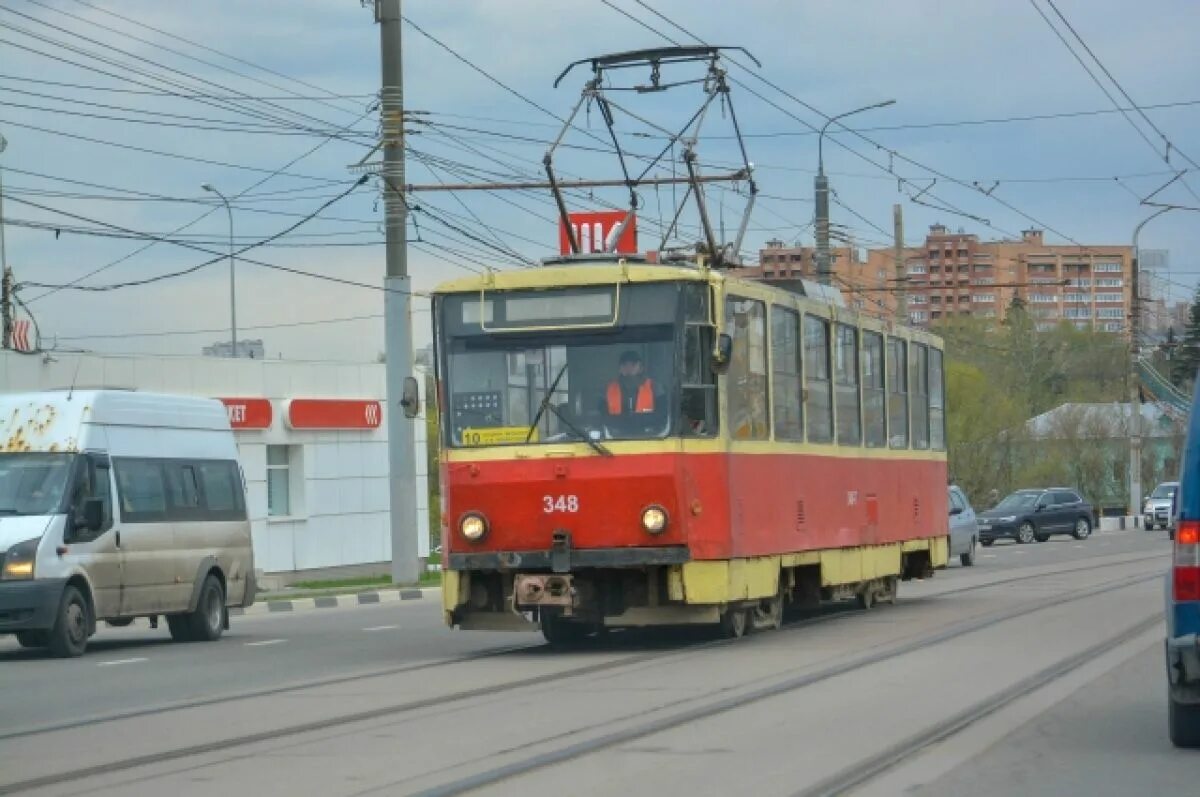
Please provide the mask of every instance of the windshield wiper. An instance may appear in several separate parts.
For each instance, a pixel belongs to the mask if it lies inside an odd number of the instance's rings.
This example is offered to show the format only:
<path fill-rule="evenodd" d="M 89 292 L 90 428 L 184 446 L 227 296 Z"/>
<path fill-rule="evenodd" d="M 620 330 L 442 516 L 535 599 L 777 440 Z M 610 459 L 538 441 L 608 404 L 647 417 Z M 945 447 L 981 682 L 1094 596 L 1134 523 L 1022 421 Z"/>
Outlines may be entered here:
<path fill-rule="evenodd" d="M 567 428 L 578 436 L 598 453 L 604 456 L 613 456 L 612 452 L 601 443 L 593 439 L 587 434 L 576 426 L 556 407 L 551 404 L 547 407 Z"/>
<path fill-rule="evenodd" d="M 570 421 L 566 417 L 557 407 L 552 404 L 552 397 L 567 369 L 568 365 L 564 364 L 542 399 L 538 409 L 526 435 L 525 442 L 529 443 L 538 424 L 547 410 L 553 413 L 567 428 L 578 436 L 598 453 L 604 456 L 612 456 L 612 452 L 607 448 L 581 430 Z"/>
<path fill-rule="evenodd" d="M 542 399 L 540 405 L 526 434 L 525 443 L 529 443 L 538 424 L 546 411 L 549 407 L 551 398 L 567 369 L 567 364 L 564 364 Z"/>

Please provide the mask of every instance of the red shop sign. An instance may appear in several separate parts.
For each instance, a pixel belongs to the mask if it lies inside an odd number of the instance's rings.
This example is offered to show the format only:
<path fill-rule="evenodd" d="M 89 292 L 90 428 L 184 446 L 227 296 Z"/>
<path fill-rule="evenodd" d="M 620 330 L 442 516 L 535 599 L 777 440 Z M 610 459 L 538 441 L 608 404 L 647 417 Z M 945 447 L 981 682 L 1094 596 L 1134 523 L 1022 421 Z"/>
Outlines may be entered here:
<path fill-rule="evenodd" d="M 375 400 L 312 399 L 293 399 L 288 403 L 287 416 L 287 424 L 292 429 L 377 429 L 382 423 L 382 408 L 380 402 Z"/>
<path fill-rule="evenodd" d="M 270 400 L 262 398 L 219 398 L 226 407 L 231 427 L 235 430 L 269 429 L 273 421 L 273 409 Z"/>

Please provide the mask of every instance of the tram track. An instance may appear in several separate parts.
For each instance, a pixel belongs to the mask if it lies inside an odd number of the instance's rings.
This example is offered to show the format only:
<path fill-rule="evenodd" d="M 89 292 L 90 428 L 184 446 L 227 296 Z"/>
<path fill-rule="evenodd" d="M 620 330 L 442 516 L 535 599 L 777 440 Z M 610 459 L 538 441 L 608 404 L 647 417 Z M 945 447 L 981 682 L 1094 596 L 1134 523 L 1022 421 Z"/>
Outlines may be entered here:
<path fill-rule="evenodd" d="M 127 720 L 146 718 L 169 713 L 297 692 L 311 689 L 348 684 L 379 678 L 440 668 L 508 655 L 533 653 L 547 648 L 543 642 L 530 644 L 503 645 L 463 655 L 339 676 L 303 681 L 277 686 L 75 719 L 65 722 L 0 731 L 0 741 L 46 734 Z M 1050 571 L 1007 577 L 945 590 L 917 600 L 929 601 L 990 588 L 1090 570 L 1107 569 L 1162 558 L 1164 554 L 1156 553 L 1097 564 L 1076 564 Z M 830 621 L 857 611 L 849 605 L 830 604 L 822 608 L 823 614 L 786 623 L 781 630 L 787 632 L 808 628 L 815 623 Z M 725 640 L 694 642 L 666 650 L 644 654 L 637 661 L 713 645 L 728 644 Z M 525 680 L 497 685 L 495 691 L 519 688 L 530 685 Z M 590 674 L 593 670 L 586 668 L 561 672 L 559 678 Z M 470 694 L 459 698 L 457 694 L 449 696 L 445 700 L 466 699 Z M 633 663 L 627 657 L 621 663 Z M 413 710 L 405 707 L 398 710 Z"/>
<path fill-rule="evenodd" d="M 1005 708 L 1018 700 L 1047 686 L 1119 646 L 1134 639 L 1163 622 L 1159 612 L 1129 626 L 1082 651 L 1061 659 L 1012 685 L 923 730 L 876 754 L 859 760 L 820 782 L 794 793 L 792 797 L 831 797 L 845 794 L 876 779 L 925 749 L 944 741 L 973 724 Z"/>
<path fill-rule="evenodd" d="M 966 618 L 936 632 L 849 656 L 838 662 L 810 672 L 786 678 L 724 698 L 585 740 L 412 793 L 416 797 L 453 797 L 590 755 L 624 744 L 738 709 L 868 667 L 1041 611 L 1092 598 L 1104 593 L 1138 585 L 1162 577 L 1161 573 L 1154 572 L 1112 580 L 1062 598 L 1052 604 L 1043 601 L 1027 602 L 985 617 Z M 985 716 L 984 709 L 990 712 L 1047 683 L 1044 672 L 1041 679 L 1035 677 L 1022 682 L 1023 690 L 995 708 L 976 707 L 973 716 Z M 1121 639 L 1135 635 L 1161 619 L 1156 614 L 1121 635 Z M 553 739 L 528 741 L 524 746 L 534 748 L 551 743 Z M 636 714 L 606 723 L 610 725 L 635 719 Z M 920 746 L 932 743 L 920 740 Z"/>
<path fill-rule="evenodd" d="M 618 731 L 422 792 L 422 796 L 457 794 L 518 775 L 602 750 L 608 747 L 740 707 L 788 691 L 803 688 L 847 672 L 874 664 L 1036 611 L 1084 599 L 1161 576 L 1154 572 L 1113 580 L 1061 598 L 1053 603 L 1029 601 L 1003 612 L 992 612 L 958 621 L 939 632 L 856 654 L 816 671 L 773 683 L 626 730 Z M 548 676 L 560 680 L 591 676 L 674 656 L 683 656 L 714 646 L 736 644 L 736 640 L 718 640 L 655 651 L 476 688 L 389 705 L 171 749 L 0 785 L 0 795 L 57 785 L 278 740 L 373 720 L 388 719 L 435 706 L 451 707 L 466 701 L 544 684 Z M 1136 565 L 1159 555 L 1091 566 L 1060 568 L 1040 573 L 1020 575 L 951 590 L 920 600 L 934 600 L 944 595 L 1001 587 L 1011 583 L 1054 577 L 1083 570 Z M 383 676 L 432 667 L 444 667 L 457 661 L 471 661 L 544 649 L 542 644 L 479 652 L 471 656 L 397 668 L 393 672 L 361 674 L 326 681 L 314 686 Z M 301 684 L 245 695 L 228 696 L 218 701 L 197 701 L 187 706 L 164 707 L 95 721 L 91 724 L 163 713 L 303 689 Z M 784 626 L 784 632 L 798 632 L 819 623 L 863 614 L 857 611 L 836 610 Z M 605 724 L 613 724 L 635 718 L 626 716 Z"/>

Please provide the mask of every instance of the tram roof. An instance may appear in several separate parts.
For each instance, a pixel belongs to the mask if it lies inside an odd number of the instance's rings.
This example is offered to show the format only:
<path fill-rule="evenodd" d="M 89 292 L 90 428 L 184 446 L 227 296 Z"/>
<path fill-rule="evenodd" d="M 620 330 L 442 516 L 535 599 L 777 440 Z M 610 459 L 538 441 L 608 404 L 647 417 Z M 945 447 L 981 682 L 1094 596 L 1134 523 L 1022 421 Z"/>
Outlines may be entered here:
<path fill-rule="evenodd" d="M 554 260 L 544 266 L 496 271 L 443 282 L 435 288 L 434 293 L 459 293 L 492 290 L 540 289 L 616 283 L 621 282 L 710 281 L 721 272 L 700 268 L 694 265 L 652 264 L 633 259 L 589 259 L 580 261 Z"/>

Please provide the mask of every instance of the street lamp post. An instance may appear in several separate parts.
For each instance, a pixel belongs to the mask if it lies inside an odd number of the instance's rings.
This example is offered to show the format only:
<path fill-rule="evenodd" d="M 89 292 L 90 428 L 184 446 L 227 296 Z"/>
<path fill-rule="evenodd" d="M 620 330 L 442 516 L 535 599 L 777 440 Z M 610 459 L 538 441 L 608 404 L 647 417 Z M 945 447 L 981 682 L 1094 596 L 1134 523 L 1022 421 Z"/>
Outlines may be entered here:
<path fill-rule="evenodd" d="M 1138 238 L 1143 227 L 1152 220 L 1172 210 L 1176 206 L 1163 206 L 1135 226 L 1132 238 L 1130 339 L 1130 363 L 1129 386 L 1130 419 L 1129 436 L 1129 513 L 1135 528 L 1141 515 L 1142 493 L 1141 470 L 1141 454 L 1142 448 L 1141 419 L 1138 385 L 1138 371 L 1141 324 L 1139 253 Z"/>
<path fill-rule="evenodd" d="M 230 203 L 226 197 L 210 183 L 203 183 L 201 189 L 215 194 L 221 199 L 227 211 L 229 226 L 229 247 L 230 281 L 231 347 L 231 354 L 235 359 L 238 355 L 237 345 L 236 298 L 235 263 L 234 253 L 233 220 Z"/>
<path fill-rule="evenodd" d="M 858 108 L 829 118 L 819 131 L 818 144 L 818 171 L 815 182 L 816 227 L 817 247 L 816 257 L 818 282 L 823 285 L 829 285 L 831 281 L 831 265 L 829 231 L 829 185 L 823 169 L 823 138 L 829 125 L 836 121 L 858 113 L 895 104 L 895 99 L 885 101 Z"/>

